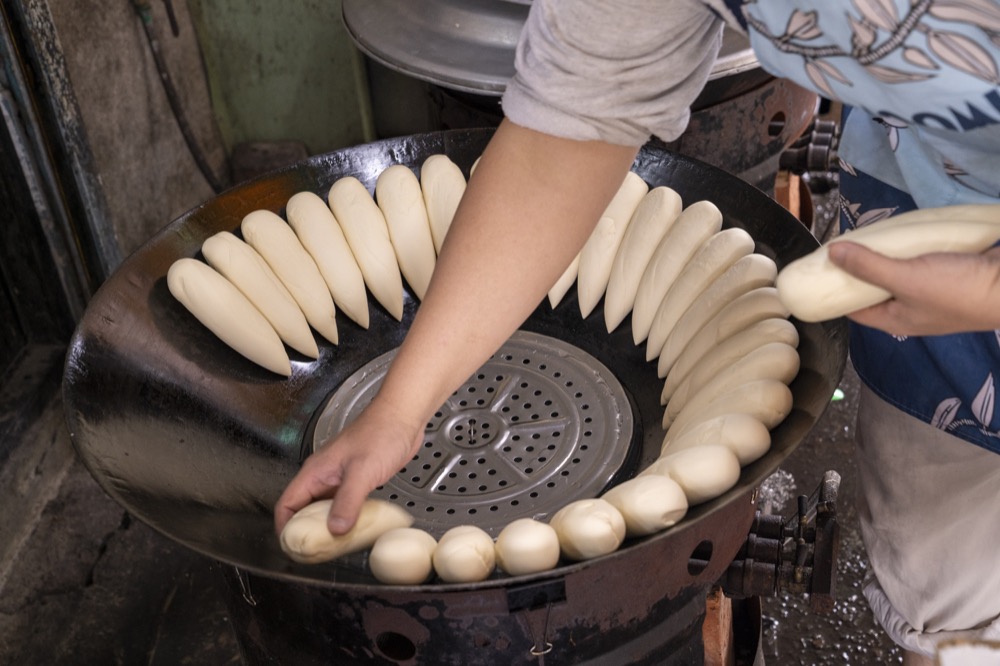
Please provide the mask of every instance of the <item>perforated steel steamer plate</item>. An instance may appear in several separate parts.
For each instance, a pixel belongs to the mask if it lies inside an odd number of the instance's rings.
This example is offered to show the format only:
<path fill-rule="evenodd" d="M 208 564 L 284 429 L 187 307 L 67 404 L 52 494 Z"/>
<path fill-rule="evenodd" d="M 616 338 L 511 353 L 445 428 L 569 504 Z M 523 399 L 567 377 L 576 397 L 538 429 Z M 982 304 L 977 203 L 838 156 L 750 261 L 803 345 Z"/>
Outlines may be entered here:
<path fill-rule="evenodd" d="M 519 330 L 442 406 L 426 426 L 423 446 L 406 467 L 371 495 L 405 506 L 415 517 L 415 525 L 437 536 L 457 524 L 475 524 L 494 536 L 512 520 L 524 517 L 544 519 L 573 500 L 595 497 L 616 477 L 629 456 L 636 423 L 628 396 L 612 372 L 589 353 L 559 339 Z M 396 350 L 378 356 L 345 380 L 330 398 L 316 422 L 312 447 L 319 448 L 345 427 L 374 398 Z"/>

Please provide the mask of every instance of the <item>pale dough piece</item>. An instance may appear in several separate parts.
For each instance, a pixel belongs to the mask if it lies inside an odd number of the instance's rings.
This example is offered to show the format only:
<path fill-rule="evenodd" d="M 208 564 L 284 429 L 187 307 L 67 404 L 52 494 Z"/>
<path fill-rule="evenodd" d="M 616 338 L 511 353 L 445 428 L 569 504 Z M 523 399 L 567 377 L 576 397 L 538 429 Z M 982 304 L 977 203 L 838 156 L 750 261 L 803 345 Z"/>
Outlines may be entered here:
<path fill-rule="evenodd" d="M 460 525 L 447 530 L 439 540 L 433 556 L 433 565 L 438 577 L 449 583 L 470 583 L 484 580 L 492 574 L 496 565 L 496 553 L 493 539 L 482 529 L 473 525 Z"/>
<path fill-rule="evenodd" d="M 799 354 L 795 348 L 782 342 L 768 342 L 750 352 L 708 379 L 701 385 L 694 384 L 691 377 L 685 380 L 667 403 L 663 421 L 668 426 L 684 408 L 697 409 L 711 402 L 715 397 L 751 380 L 762 379 L 774 379 L 789 385 L 799 371 L 800 363 Z"/>
<path fill-rule="evenodd" d="M 682 211 L 673 225 L 657 246 L 640 280 L 635 299 L 631 322 L 634 342 L 637 346 L 647 338 L 655 316 L 666 294 L 698 251 L 712 236 L 720 231 L 723 219 L 721 212 L 712 202 L 703 200 L 690 205 Z"/>
<path fill-rule="evenodd" d="M 328 196 L 330 208 L 341 226 L 364 278 L 365 283 L 377 301 L 397 320 L 401 320 L 403 312 L 403 292 L 402 279 L 385 218 L 366 188 L 356 177 L 344 177 L 337 180 L 330 189 Z"/>
<path fill-rule="evenodd" d="M 661 405 L 666 405 L 678 387 L 689 381 L 693 386 L 701 386 L 712 377 L 753 350 L 769 342 L 782 342 L 796 348 L 799 343 L 799 334 L 793 323 L 783 317 L 771 317 L 751 324 L 746 328 L 736 332 L 710 348 L 694 364 L 688 364 L 686 354 L 679 359 L 668 376 L 661 394 Z M 697 340 L 691 344 L 697 344 Z"/>
<path fill-rule="evenodd" d="M 810 254 L 791 263 L 783 269 L 777 283 L 779 295 L 792 314 L 803 321 L 814 322 L 835 318 L 890 299 L 890 293 L 851 275 L 830 263 L 828 249 L 833 243 L 849 241 L 861 244 L 879 253 L 898 259 L 912 258 L 926 253 L 949 252 L 978 253 L 992 246 L 1000 237 L 1000 204 L 986 205 L 964 205 L 915 210 L 843 234 Z"/>
<path fill-rule="evenodd" d="M 436 252 L 439 254 L 444 241 L 467 185 L 465 178 L 460 168 L 444 154 L 436 154 L 428 157 L 421 166 L 419 179 L 429 220 L 430 228 Z"/>
<path fill-rule="evenodd" d="M 661 457 L 689 448 L 706 445 L 722 445 L 732 451 L 736 456 L 741 466 L 745 466 L 760 458 L 770 449 L 771 441 L 770 432 L 766 426 L 749 414 L 729 413 L 704 421 L 689 429 L 678 438 L 665 438 L 661 448 Z"/>
<path fill-rule="evenodd" d="M 432 557 L 437 544 L 433 536 L 423 530 L 410 527 L 400 527 L 386 531 L 377 538 L 372 547 L 368 559 L 369 566 L 374 576 L 382 583 L 397 585 L 417 585 L 423 583 L 430 577 L 432 570 Z"/>
<path fill-rule="evenodd" d="M 761 254 L 751 254 L 738 260 L 707 287 L 684 313 L 667 336 L 659 355 L 658 370 L 663 369 L 661 376 L 665 376 L 689 343 L 710 320 L 727 305 L 748 292 L 758 288 L 773 285 L 777 272 L 777 267 L 773 260 Z"/>
<path fill-rule="evenodd" d="M 325 338 L 336 345 L 339 341 L 334 301 L 316 264 L 289 225 L 279 216 L 269 210 L 259 210 L 250 213 L 243 218 L 240 228 L 244 239 L 262 256 L 291 294 L 311 326 Z"/>
<path fill-rule="evenodd" d="M 318 358 L 319 353 L 317 345 L 304 315 L 292 296 L 263 258 L 250 246 L 228 231 L 222 231 L 205 240 L 202 246 L 202 252 L 210 265 L 243 293 L 268 321 L 282 340 L 291 347 L 306 356 L 314 359 Z"/>
<path fill-rule="evenodd" d="M 562 275 L 548 292 L 548 298 L 553 309 L 558 306 L 559 302 L 564 298 L 569 289 L 577 278 L 579 263 L 579 254 L 572 261 Z"/>
<path fill-rule="evenodd" d="M 627 537 L 636 537 L 652 534 L 672 526 L 681 520 L 687 512 L 688 504 L 686 496 L 680 485 L 668 477 L 650 474 L 633 478 L 613 487 L 601 497 L 619 510 L 625 520 Z"/>
<path fill-rule="evenodd" d="M 662 358 L 658 363 L 658 373 L 660 377 L 666 377 L 669 384 L 673 375 L 686 367 L 688 371 L 708 350 L 737 332 L 759 321 L 769 318 L 787 318 L 788 311 L 778 298 L 776 287 L 760 287 L 741 295 L 725 306 L 704 325 L 697 335 L 686 347 L 671 367 L 667 367 Z"/>
<path fill-rule="evenodd" d="M 744 229 L 730 228 L 714 234 L 682 268 L 680 274 L 663 297 L 653 317 L 648 335 L 646 360 L 651 361 L 657 357 L 677 322 L 701 294 L 725 271 L 743 257 L 753 253 L 755 244 L 751 236 Z"/>
<path fill-rule="evenodd" d="M 385 218 L 400 271 L 419 299 L 423 300 L 436 264 L 436 254 L 419 180 L 407 166 L 397 164 L 389 167 L 382 172 L 376 182 L 376 201 Z"/>
<path fill-rule="evenodd" d="M 175 298 L 204 325 L 230 347 L 251 361 L 273 372 L 287 377 L 291 375 L 290 361 L 279 337 L 267 320 L 237 288 L 208 265 L 191 258 L 183 258 L 174 262 L 168 270 L 167 279 L 168 289 Z"/>
<path fill-rule="evenodd" d="M 363 276 L 360 268 L 341 227 L 326 203 L 321 197 L 311 192 L 301 192 L 292 196 L 286 204 L 286 216 L 290 225 L 303 245 L 313 258 L 337 306 L 347 316 L 363 328 L 367 329 L 369 325 L 369 315 L 367 295 Z"/>
<path fill-rule="evenodd" d="M 793 404 L 793 395 L 788 386 L 781 381 L 769 379 L 753 380 L 735 387 L 719 395 L 713 400 L 704 405 L 684 409 L 669 425 L 663 424 L 669 438 L 678 437 L 688 429 L 698 423 L 726 413 L 744 413 L 752 415 L 770 429 L 776 427 L 791 411 Z"/>
<path fill-rule="evenodd" d="M 551 525 L 528 518 L 513 520 L 499 533 L 495 542 L 495 548 L 497 564 L 503 571 L 512 576 L 523 575 L 550 570 L 558 563 L 560 553 L 559 538 Z"/>
<path fill-rule="evenodd" d="M 577 561 L 590 559 L 614 552 L 624 540 L 626 529 L 624 517 L 613 505 L 603 499 L 592 498 L 574 501 L 566 505 L 552 516 L 550 523 L 558 535 L 561 552 L 566 558 Z"/>
<path fill-rule="evenodd" d="M 659 186 L 649 191 L 639 203 L 626 230 L 613 263 L 605 297 L 605 318 L 608 332 L 613 331 L 625 318 L 633 307 L 640 280 L 659 243 L 674 224 L 682 209 L 682 200 L 677 192 L 665 186 Z"/>
<path fill-rule="evenodd" d="M 580 252 L 580 267 L 577 286 L 578 298 L 581 315 L 585 318 L 591 313 L 605 293 L 615 258 L 625 233 L 637 206 L 650 189 L 642 178 L 630 171 L 626 176 L 621 186 L 603 213 L 597 225 Z"/>
<path fill-rule="evenodd" d="M 413 525 L 413 517 L 401 507 L 388 502 L 368 498 L 363 504 L 355 526 L 344 535 L 334 535 L 329 532 L 326 523 L 333 500 L 319 500 L 308 505 L 293 515 L 280 534 L 280 543 L 283 551 L 293 560 L 303 563 L 317 563 L 332 560 L 343 555 L 371 547 L 379 536 L 391 529 Z"/>
<path fill-rule="evenodd" d="M 660 458 L 644 471 L 640 475 L 658 474 L 667 476 L 680 485 L 684 492 L 690 507 L 718 497 L 736 485 L 739 479 L 741 471 L 740 464 L 735 454 L 724 445 L 706 445 L 685 449 Z"/>

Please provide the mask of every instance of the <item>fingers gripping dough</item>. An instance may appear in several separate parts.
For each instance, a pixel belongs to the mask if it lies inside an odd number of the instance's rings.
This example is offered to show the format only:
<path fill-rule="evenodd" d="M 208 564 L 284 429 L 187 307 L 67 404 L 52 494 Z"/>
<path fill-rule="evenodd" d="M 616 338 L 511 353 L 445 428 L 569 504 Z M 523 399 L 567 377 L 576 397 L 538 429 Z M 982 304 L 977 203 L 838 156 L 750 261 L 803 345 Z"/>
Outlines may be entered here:
<path fill-rule="evenodd" d="M 663 421 L 668 425 L 685 408 L 696 409 L 709 403 L 714 397 L 751 380 L 773 379 L 789 385 L 798 372 L 800 365 L 799 355 L 794 347 L 780 342 L 769 342 L 757 348 L 708 379 L 701 385 L 694 385 L 689 377 L 677 390 L 667 404 Z"/>
<path fill-rule="evenodd" d="M 413 517 L 400 507 L 381 500 L 367 499 L 363 504 L 354 527 L 344 535 L 332 535 L 326 526 L 332 500 L 321 500 L 308 505 L 293 515 L 280 534 L 280 543 L 283 551 L 295 561 L 305 563 L 317 563 L 332 560 L 343 555 L 371 547 L 380 536 L 389 530 L 400 527 L 409 527 L 413 522 Z"/>
<path fill-rule="evenodd" d="M 376 201 L 385 218 L 389 234 L 401 272 L 419 299 L 423 300 L 436 263 L 436 254 L 419 180 L 407 166 L 397 164 L 389 167 L 382 172 L 376 181 Z"/>
<path fill-rule="evenodd" d="M 793 403 L 793 396 L 788 386 L 780 381 L 769 379 L 761 379 L 747 382 L 720 394 L 707 404 L 694 406 L 682 410 L 672 423 L 663 425 L 669 438 L 678 437 L 691 427 L 698 423 L 726 413 L 744 413 L 752 415 L 770 429 L 774 428 L 790 413 Z"/>
<path fill-rule="evenodd" d="M 362 273 L 340 225 L 324 200 L 313 192 L 301 192 L 292 196 L 286 204 L 286 215 L 289 224 L 314 260 L 337 306 L 350 318 L 366 330 L 369 325 L 369 316 L 367 294 Z"/>
<path fill-rule="evenodd" d="M 562 275 L 548 292 L 548 297 L 552 308 L 557 307 L 559 303 L 577 278 L 579 263 L 579 255 L 576 256 Z"/>
<path fill-rule="evenodd" d="M 614 552 L 625 538 L 626 528 L 624 517 L 614 506 L 605 500 L 593 498 L 574 501 L 566 505 L 552 516 L 550 523 L 557 533 L 562 554 L 569 559 L 578 561 L 589 559 Z"/>
<path fill-rule="evenodd" d="M 659 243 L 642 276 L 636 293 L 631 322 L 634 342 L 638 345 L 647 338 L 658 308 L 671 287 L 702 245 L 714 234 L 720 231 L 723 219 L 720 210 L 709 201 L 699 201 L 690 205 L 682 211 L 671 228 Z"/>
<path fill-rule="evenodd" d="M 291 228 L 282 218 L 267 210 L 260 210 L 249 213 L 242 221 L 241 231 L 244 238 L 265 260 L 295 299 L 310 325 L 330 342 L 337 344 L 339 340 L 335 316 L 336 312 L 332 297 L 315 262 L 305 249 Z"/>
<path fill-rule="evenodd" d="M 714 234 L 683 267 L 680 274 L 661 300 L 651 323 L 647 344 L 646 360 L 651 361 L 658 356 L 678 320 L 707 288 L 715 280 L 738 260 L 754 251 L 754 241 L 746 231 L 738 228 L 730 228 Z"/>
<path fill-rule="evenodd" d="M 712 318 L 727 305 L 740 296 L 756 288 L 772 285 L 777 274 L 777 267 L 773 260 L 761 254 L 751 254 L 740 259 L 724 272 L 701 293 L 698 298 L 684 313 L 666 339 L 659 355 L 658 367 L 669 371 L 689 343 Z"/>
<path fill-rule="evenodd" d="M 424 582 L 430 577 L 432 570 L 432 556 L 437 544 L 433 536 L 423 530 L 410 527 L 400 527 L 386 531 L 375 540 L 368 558 L 368 564 L 373 574 L 381 583 L 401 585 L 416 585 Z"/>
<path fill-rule="evenodd" d="M 835 242 L 853 241 L 892 258 L 910 258 L 932 252 L 980 252 L 992 246 L 1000 237 L 1000 204 L 988 205 L 965 205 L 915 210 L 866 227 L 847 232 L 812 253 L 789 264 L 782 272 L 777 283 L 781 299 L 793 314 L 804 321 L 814 322 L 834 318 L 884 301 L 892 296 L 886 291 L 852 276 L 832 264 L 829 259 L 829 246 Z"/>
<path fill-rule="evenodd" d="M 644 471 L 641 475 L 656 474 L 668 476 L 682 487 L 690 507 L 718 497 L 734 486 L 739 480 L 741 469 L 738 459 L 728 448 L 720 445 L 705 445 L 687 449 L 662 457 Z"/>
<path fill-rule="evenodd" d="M 649 191 L 639 203 L 629 223 L 614 259 L 605 297 L 605 316 L 607 329 L 610 333 L 621 323 L 632 309 L 642 275 L 659 243 L 673 225 L 681 211 L 682 203 L 680 196 L 673 190 L 663 185 Z"/>
<path fill-rule="evenodd" d="M 202 251 L 208 263 L 242 292 L 269 322 L 282 340 L 292 348 L 313 359 L 318 358 L 319 352 L 305 316 L 287 289 L 262 257 L 250 246 L 229 232 L 219 232 L 206 240 L 202 246 Z"/>
<path fill-rule="evenodd" d="M 628 480 L 612 488 L 601 497 L 619 510 L 625 520 L 627 537 L 636 537 L 652 534 L 671 526 L 681 520 L 687 512 L 688 504 L 686 496 L 681 486 L 668 477 L 650 474 Z"/>
<path fill-rule="evenodd" d="M 677 362 L 668 377 L 661 395 L 661 405 L 666 405 L 678 387 L 689 381 L 694 386 L 701 386 L 712 377 L 753 350 L 769 342 L 781 342 L 796 348 L 799 343 L 799 334 L 793 323 L 784 318 L 772 317 L 752 324 L 746 328 L 735 333 L 709 349 L 694 364 L 688 365 L 686 354 Z"/>
<path fill-rule="evenodd" d="M 615 258 L 625 233 L 637 206 L 650 189 L 642 178 L 630 171 L 626 176 L 622 184 L 602 215 L 596 227 L 580 253 L 580 265 L 577 285 L 578 299 L 581 315 L 585 318 L 591 313 L 605 293 Z"/>
<path fill-rule="evenodd" d="M 205 326 L 230 347 L 248 359 L 269 370 L 287 377 L 291 374 L 290 362 L 278 335 L 264 317 L 236 287 L 209 266 L 195 259 L 185 258 L 174 262 L 168 271 L 167 278 L 168 288 L 172 295 Z"/>
<path fill-rule="evenodd" d="M 493 573 L 496 565 L 496 553 L 493 539 L 482 529 L 473 525 L 461 525 L 452 528 L 445 532 L 440 539 L 433 555 L 433 566 L 438 576 L 447 583 L 467 583 L 485 580 Z"/>
<path fill-rule="evenodd" d="M 363 275 L 365 282 L 375 299 L 397 320 L 401 320 L 403 312 L 403 291 L 401 275 L 384 216 L 363 184 L 355 177 L 345 177 L 337 180 L 330 189 L 328 197 L 330 208 L 342 228 Z"/>
<path fill-rule="evenodd" d="M 703 445 L 723 445 L 735 454 L 741 466 L 745 466 L 762 457 L 769 449 L 771 445 L 770 430 L 757 419 L 747 414 L 731 413 L 721 415 L 700 423 L 674 439 L 665 438 L 661 448 L 661 458 L 682 450 Z"/>
<path fill-rule="evenodd" d="M 467 185 L 460 168 L 445 155 L 439 154 L 428 157 L 422 164 L 419 177 L 435 249 L 439 253 Z"/>
<path fill-rule="evenodd" d="M 513 520 L 499 533 L 495 542 L 495 548 L 497 564 L 503 571 L 512 576 L 523 575 L 550 570 L 558 563 L 560 552 L 559 538 L 551 525 L 528 518 Z"/>

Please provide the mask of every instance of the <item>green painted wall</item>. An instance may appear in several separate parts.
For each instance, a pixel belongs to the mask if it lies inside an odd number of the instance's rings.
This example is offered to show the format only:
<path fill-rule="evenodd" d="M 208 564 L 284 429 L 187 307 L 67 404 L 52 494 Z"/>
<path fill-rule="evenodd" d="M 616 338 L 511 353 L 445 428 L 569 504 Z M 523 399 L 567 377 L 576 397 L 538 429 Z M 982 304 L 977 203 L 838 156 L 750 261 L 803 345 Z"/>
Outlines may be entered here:
<path fill-rule="evenodd" d="M 363 61 L 342 24 L 340 0 L 188 0 L 203 52 L 214 110 L 227 152 L 240 142 L 290 140 L 302 141 L 313 155 L 373 139 L 370 104 Z"/>

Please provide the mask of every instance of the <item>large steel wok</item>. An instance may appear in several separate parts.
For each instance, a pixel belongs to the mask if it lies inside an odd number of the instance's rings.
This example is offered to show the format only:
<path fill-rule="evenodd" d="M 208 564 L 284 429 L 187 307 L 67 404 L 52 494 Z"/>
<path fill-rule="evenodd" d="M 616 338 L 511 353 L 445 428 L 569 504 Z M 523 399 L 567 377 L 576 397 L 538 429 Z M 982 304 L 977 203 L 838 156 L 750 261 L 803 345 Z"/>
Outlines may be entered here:
<path fill-rule="evenodd" d="M 418 304 L 407 292 L 403 322 L 396 322 L 372 299 L 369 331 L 338 315 L 340 346 L 321 343 L 319 361 L 293 360 L 293 376 L 284 380 L 246 361 L 201 326 L 167 291 L 165 275 L 174 259 L 198 256 L 202 241 L 220 230 L 236 231 L 244 214 L 263 207 L 279 213 L 294 193 L 308 189 L 323 196 L 338 177 L 353 174 L 371 189 L 382 169 L 399 162 L 416 168 L 431 154 L 445 152 L 467 172 L 492 134 L 489 130 L 434 133 L 383 141 L 318 156 L 234 188 L 178 218 L 123 263 L 92 300 L 73 337 L 65 368 L 64 397 L 72 440 L 87 467 L 106 492 L 130 512 L 165 535 L 213 559 L 232 565 L 240 578 L 257 577 L 258 596 L 274 585 L 276 600 L 292 589 L 329 598 L 342 594 L 390 605 L 400 603 L 413 616 L 420 601 L 473 598 L 478 608 L 532 608 L 545 599 L 608 605 L 608 599 L 626 588 L 644 616 L 663 599 L 683 597 L 697 609 L 703 596 L 699 591 L 719 578 L 741 545 L 753 517 L 752 491 L 794 450 L 825 409 L 841 375 L 847 353 L 844 323 L 800 324 L 802 369 L 792 386 L 795 411 L 773 432 L 773 446 L 766 456 L 743 469 L 739 485 L 718 499 L 697 507 L 674 529 L 626 544 L 614 554 L 585 563 L 567 564 L 547 573 L 513 579 L 500 575 L 475 585 L 427 585 L 396 589 L 379 585 L 366 570 L 363 554 L 325 565 L 298 565 L 282 554 L 272 528 L 272 505 L 312 446 L 312 431 L 325 403 L 348 376 L 400 344 Z M 572 291 L 556 310 L 541 303 L 523 330 L 569 341 L 611 370 L 624 387 L 636 422 L 634 442 L 610 481 L 630 476 L 657 457 L 662 436 L 659 380 L 642 347 L 634 347 L 627 322 L 609 336 L 599 309 L 584 321 Z M 756 240 L 757 250 L 774 258 L 780 267 L 818 245 L 798 221 L 761 192 L 718 169 L 658 148 L 642 149 L 633 169 L 651 184 L 673 186 L 687 203 L 709 198 L 725 213 L 725 225 L 746 228 Z M 635 629 L 604 624 L 600 628 L 605 642 Z M 545 499 L 525 504 L 523 515 L 537 515 Z M 276 623 L 276 634 L 294 632 L 286 618 Z M 583 633 L 577 633 L 578 649 L 585 651 Z M 689 566 L 696 549 L 701 566 Z M 320 617 L 312 601 L 307 616 Z"/>

